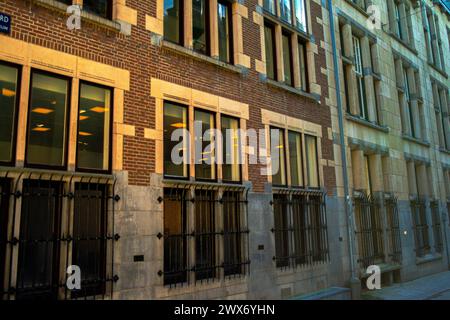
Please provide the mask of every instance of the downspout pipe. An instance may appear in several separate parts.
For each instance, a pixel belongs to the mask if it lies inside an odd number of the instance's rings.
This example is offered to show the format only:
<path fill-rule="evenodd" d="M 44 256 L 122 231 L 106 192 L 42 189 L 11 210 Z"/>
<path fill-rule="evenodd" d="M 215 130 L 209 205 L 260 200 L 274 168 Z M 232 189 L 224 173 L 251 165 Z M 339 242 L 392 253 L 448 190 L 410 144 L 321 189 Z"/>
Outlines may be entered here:
<path fill-rule="evenodd" d="M 339 137 L 341 149 L 341 156 L 343 175 L 345 202 L 345 212 L 347 219 L 348 245 L 351 274 L 350 285 L 352 289 L 353 298 L 359 298 L 359 292 L 353 292 L 353 286 L 360 286 L 360 281 L 357 276 L 356 273 L 354 257 L 354 241 L 353 222 L 352 207 L 350 203 L 351 198 L 349 192 L 346 151 L 343 114 L 339 74 L 339 65 L 338 61 L 336 40 L 335 33 L 334 18 L 332 0 L 327 0 L 327 4 L 329 15 L 330 34 L 332 46 L 334 71 L 334 76 L 336 91 L 337 105 L 339 128 Z"/>

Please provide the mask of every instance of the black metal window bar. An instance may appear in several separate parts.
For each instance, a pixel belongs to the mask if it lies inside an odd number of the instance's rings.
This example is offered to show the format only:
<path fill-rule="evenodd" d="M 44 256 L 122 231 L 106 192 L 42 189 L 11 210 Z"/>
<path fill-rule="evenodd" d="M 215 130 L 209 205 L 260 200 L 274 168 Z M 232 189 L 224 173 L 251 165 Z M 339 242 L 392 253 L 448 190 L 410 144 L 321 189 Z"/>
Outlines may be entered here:
<path fill-rule="evenodd" d="M 354 208 L 356 231 L 355 231 L 358 247 L 358 262 L 361 268 L 365 270 L 368 266 L 385 262 L 384 246 L 383 239 L 383 222 L 379 200 L 363 191 L 356 191 L 356 195 L 354 197 Z"/>
<path fill-rule="evenodd" d="M 416 257 L 421 257 L 429 253 L 430 249 L 428 228 L 429 228 L 426 215 L 426 202 L 424 199 L 418 198 L 410 201 L 413 224 L 413 229 L 415 238 L 416 252 Z"/>
<path fill-rule="evenodd" d="M 439 208 L 439 202 L 436 200 L 430 202 L 431 215 L 432 219 L 433 228 L 434 242 L 435 251 L 438 253 L 442 253 L 443 249 L 443 240 L 442 235 L 441 222 Z"/>
<path fill-rule="evenodd" d="M 397 198 L 393 196 L 385 197 L 384 204 L 386 212 L 386 216 L 387 226 L 386 226 L 388 246 L 388 254 L 392 262 L 399 264 L 401 264 L 402 260 L 402 251 L 400 231 L 398 209 Z"/>
<path fill-rule="evenodd" d="M 447 211 L 449 224 L 450 226 L 450 201 L 447 201 Z"/>
<path fill-rule="evenodd" d="M 217 197 L 216 189 L 194 187 L 193 191 L 194 197 L 191 197 L 192 191 L 188 184 L 182 187 L 164 188 L 164 197 L 159 199 L 164 205 L 164 234 L 159 233 L 157 236 L 164 239 L 164 270 L 157 273 L 163 277 L 163 284 L 170 287 L 187 285 L 192 283 L 191 278 L 196 282 L 213 281 L 220 278 L 222 268 L 224 277 L 236 277 L 246 275 L 249 270 L 248 250 L 247 205 L 246 197 L 242 190 L 225 189 L 221 199 Z M 223 221 L 219 221 L 218 206 L 223 206 Z M 223 261 L 219 262 L 220 245 L 223 247 Z M 188 214 L 191 204 L 193 209 L 192 215 Z M 219 225 L 223 227 L 223 231 L 219 229 Z"/>
<path fill-rule="evenodd" d="M 274 259 L 277 267 L 282 269 L 325 262 L 329 260 L 327 225 L 325 199 L 325 194 L 320 191 L 314 191 L 292 190 L 281 190 L 273 196 L 274 226 L 272 230 L 275 238 L 275 255 Z"/>
<path fill-rule="evenodd" d="M 120 238 L 114 231 L 114 205 L 120 198 L 114 194 L 114 179 L 110 177 L 71 175 L 45 172 L 22 172 L 19 176 L 8 180 L 3 179 L 1 184 L 2 194 L 0 203 L 2 220 L 9 223 L 1 225 L 1 247 L 6 249 L 1 257 L 2 299 L 104 299 L 113 295 L 113 283 L 119 279 L 113 270 L 114 242 Z M 71 290 L 66 286 L 71 275 L 66 273 L 68 266 L 77 265 L 81 272 L 81 288 Z M 19 232 L 15 232 L 17 223 Z M 14 262 L 17 255 L 17 264 Z"/>

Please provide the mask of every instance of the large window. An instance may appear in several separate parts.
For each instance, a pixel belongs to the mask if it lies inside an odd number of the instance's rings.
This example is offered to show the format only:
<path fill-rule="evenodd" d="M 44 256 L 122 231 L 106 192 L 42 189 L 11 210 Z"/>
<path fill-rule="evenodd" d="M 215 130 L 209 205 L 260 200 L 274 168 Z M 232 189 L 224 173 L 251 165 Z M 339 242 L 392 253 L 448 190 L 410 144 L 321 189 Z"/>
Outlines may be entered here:
<path fill-rule="evenodd" d="M 197 109 L 194 113 L 195 122 L 194 126 L 195 136 L 195 154 L 196 158 L 195 175 L 197 179 L 201 179 L 212 180 L 216 179 L 215 141 L 213 130 L 215 127 L 215 114 Z"/>
<path fill-rule="evenodd" d="M 65 167 L 66 150 L 67 130 L 70 83 L 68 79 L 35 71 L 32 74 L 31 94 L 29 108 L 26 160 L 27 165 L 40 166 Z"/>
<path fill-rule="evenodd" d="M 448 100 L 449 102 L 448 90 L 442 85 L 437 82 L 432 80 L 433 105 L 435 110 L 436 120 L 436 129 L 437 129 L 439 145 L 442 150 L 450 150 L 450 128 L 449 113 Z"/>
<path fill-rule="evenodd" d="M 218 25 L 219 47 L 219 59 L 224 62 L 228 63 L 232 63 L 233 58 L 232 41 L 232 23 L 231 8 L 231 4 L 225 0 L 219 0 L 218 3 Z"/>
<path fill-rule="evenodd" d="M 275 128 L 270 128 L 270 134 L 272 169 L 272 181 L 273 185 L 287 185 L 286 176 L 286 172 L 285 168 L 286 164 L 285 157 L 285 145 L 284 130 L 279 129 Z"/>
<path fill-rule="evenodd" d="M 309 91 L 308 83 L 307 78 L 308 77 L 307 72 L 307 68 L 306 47 L 306 43 L 302 40 L 299 39 L 298 44 L 299 63 L 300 81 L 300 89 L 306 92 Z"/>
<path fill-rule="evenodd" d="M 295 16 L 295 24 L 298 29 L 300 29 L 305 32 L 307 31 L 306 9 L 305 1 L 306 0 L 294 0 Z"/>
<path fill-rule="evenodd" d="M 359 38 L 353 35 L 353 43 L 355 62 L 355 69 L 357 84 L 358 96 L 360 112 L 360 116 L 368 121 L 368 115 L 366 97 L 364 81 L 363 67 L 362 54 L 360 42 Z"/>
<path fill-rule="evenodd" d="M 292 17 L 291 0 L 279 0 L 280 12 L 281 19 L 289 23 L 292 23 Z"/>
<path fill-rule="evenodd" d="M 266 22 L 264 26 L 265 40 L 266 65 L 266 71 L 268 79 L 276 80 L 277 77 L 276 72 L 276 67 L 277 63 L 276 59 L 275 36 L 275 29 L 273 25 Z"/>
<path fill-rule="evenodd" d="M 187 116 L 187 107 L 168 102 L 164 102 L 164 172 L 165 176 L 179 177 L 188 178 L 188 158 L 189 152 L 188 147 L 189 145 L 185 130 L 187 130 L 187 125 L 188 121 Z"/>
<path fill-rule="evenodd" d="M 209 0 L 192 0 L 192 6 L 193 36 L 193 49 L 203 54 L 209 54 L 210 50 L 209 45 Z"/>
<path fill-rule="evenodd" d="M 15 134 L 17 107 L 19 99 L 18 92 L 19 84 L 19 70 L 17 67 L 7 64 L 0 64 L 0 163 L 7 163 L 12 164 L 14 159 L 14 148 Z"/>
<path fill-rule="evenodd" d="M 442 46 L 443 42 L 441 38 L 438 15 L 433 12 L 431 8 L 427 7 L 424 2 L 422 5 L 422 17 L 424 30 L 425 40 L 427 47 L 428 60 L 430 64 L 441 70 L 445 70 L 445 63 L 443 47 Z"/>
<path fill-rule="evenodd" d="M 320 187 L 319 178 L 319 174 L 317 150 L 317 138 L 313 136 L 305 135 L 305 144 L 307 167 L 308 186 L 314 188 Z"/>
<path fill-rule="evenodd" d="M 107 19 L 112 19 L 113 5 L 113 0 L 83 0 L 83 10 L 86 10 Z"/>
<path fill-rule="evenodd" d="M 282 36 L 283 57 L 284 71 L 284 80 L 285 84 L 292 86 L 295 84 L 293 83 L 292 56 L 291 35 L 287 33 L 283 33 Z"/>
<path fill-rule="evenodd" d="M 267 10 L 269 12 L 274 15 L 276 14 L 276 5 L 275 1 L 277 0 L 264 0 L 263 6 L 265 10 Z"/>
<path fill-rule="evenodd" d="M 222 116 L 221 121 L 223 145 L 223 153 L 222 178 L 224 181 L 235 182 L 241 181 L 241 147 L 241 143 L 239 135 L 239 120 L 228 116 Z"/>
<path fill-rule="evenodd" d="M 78 121 L 77 159 L 77 168 L 81 169 L 105 171 L 109 171 L 110 153 L 110 135 L 111 115 L 112 97 L 111 90 L 91 84 L 81 83 L 80 88 L 79 114 Z"/>
<path fill-rule="evenodd" d="M 183 0 L 164 0 L 164 39 L 168 41 L 176 43 L 182 45 L 183 43 L 183 7 Z"/>
<path fill-rule="evenodd" d="M 301 147 L 302 149 L 301 138 L 301 134 L 293 131 L 289 131 L 288 135 L 289 145 L 290 172 L 291 180 L 291 186 L 304 186 L 303 180 L 302 155 Z"/>

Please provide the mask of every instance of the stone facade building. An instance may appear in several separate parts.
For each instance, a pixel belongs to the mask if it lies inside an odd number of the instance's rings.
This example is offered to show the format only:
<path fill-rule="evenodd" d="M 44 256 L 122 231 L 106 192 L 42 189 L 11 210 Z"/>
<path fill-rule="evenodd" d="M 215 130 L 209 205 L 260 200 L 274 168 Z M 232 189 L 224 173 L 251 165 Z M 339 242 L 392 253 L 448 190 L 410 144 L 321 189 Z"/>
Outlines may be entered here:
<path fill-rule="evenodd" d="M 448 269 L 449 193 L 448 167 L 450 162 L 449 145 L 450 124 L 448 115 L 450 82 L 447 74 L 450 68 L 449 59 L 444 58 L 449 52 L 449 12 L 440 1 L 343 1 L 335 0 L 333 10 L 333 24 L 328 15 L 323 17 L 326 36 L 322 47 L 327 48 L 327 60 L 330 98 L 327 102 L 331 109 L 335 147 L 338 198 L 345 198 L 347 184 L 349 200 L 349 210 L 355 230 L 353 245 L 354 277 L 362 279 L 367 278 L 366 269 L 371 264 L 380 264 L 384 282 L 403 281 Z M 342 178 L 343 166 L 340 136 L 343 132 L 348 181 Z M 333 56 L 337 58 L 339 86 L 335 84 Z M 373 16 L 382 19 L 378 25 L 368 19 Z M 333 52 L 331 35 L 334 31 L 336 47 Z M 340 115 L 343 126 L 338 125 Z"/>
<path fill-rule="evenodd" d="M 391 21 L 383 21 L 383 30 L 366 30 L 364 9 L 350 1 L 332 1 L 337 50 L 333 50 L 327 1 L 311 0 L 58 0 L 0 0 L 0 17 L 10 22 L 10 30 L 2 29 L 0 47 L 0 299 L 275 299 L 296 297 L 329 288 L 361 285 L 367 265 L 381 264 L 386 282 L 413 278 L 448 268 L 448 218 L 444 215 L 450 191 L 448 96 L 448 14 L 437 5 L 400 2 L 398 13 L 412 20 L 399 18 L 389 9 Z M 338 61 L 341 89 L 337 95 L 333 60 Z M 344 173 L 340 137 L 344 140 L 349 180 Z M 69 290 L 68 285 L 81 274 L 81 289 Z M 428 20 L 406 13 L 426 8 Z M 330 296 L 349 297 L 348 289 L 329 291 Z M 339 108 L 346 111 L 343 126 L 339 126 Z M 387 2 L 379 0 L 383 13 Z"/>

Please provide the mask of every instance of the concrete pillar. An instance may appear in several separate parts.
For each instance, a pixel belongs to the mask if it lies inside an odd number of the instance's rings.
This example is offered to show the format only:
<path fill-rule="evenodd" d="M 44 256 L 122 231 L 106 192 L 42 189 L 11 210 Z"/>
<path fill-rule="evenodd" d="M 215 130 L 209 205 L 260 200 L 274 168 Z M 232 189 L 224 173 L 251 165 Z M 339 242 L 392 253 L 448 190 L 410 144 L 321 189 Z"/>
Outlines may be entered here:
<path fill-rule="evenodd" d="M 301 85 L 300 68 L 299 53 L 298 40 L 297 36 L 294 32 L 291 36 L 292 59 L 293 71 L 294 88 L 301 89 L 302 83 Z"/>
<path fill-rule="evenodd" d="M 349 66 L 347 65 L 344 71 L 346 75 L 347 83 L 348 94 L 347 99 L 347 103 L 351 114 L 355 115 L 359 115 L 360 113 L 358 101 L 358 93 L 356 83 L 356 75 L 354 70 L 354 66 Z M 341 51 L 345 57 L 350 58 L 354 61 L 354 55 L 352 37 L 352 30 L 350 24 L 345 24 L 342 28 L 342 37 L 343 41 Z"/>
<path fill-rule="evenodd" d="M 407 164 L 407 175 L 409 194 L 412 195 L 417 195 L 418 193 L 416 180 L 416 176 L 415 163 L 412 161 L 408 161 Z"/>
<path fill-rule="evenodd" d="M 370 168 L 370 176 L 372 192 L 374 193 L 379 192 L 383 192 L 384 190 L 383 171 L 382 162 L 382 158 L 380 154 L 373 154 L 369 156 Z"/>
<path fill-rule="evenodd" d="M 372 67 L 371 46 L 368 38 L 369 37 L 365 36 L 360 39 L 363 66 L 364 82 L 367 108 L 369 121 L 373 122 L 377 122 L 377 118 L 374 87 L 374 80 L 372 74 L 371 75 Z"/>
<path fill-rule="evenodd" d="M 209 8 L 210 26 L 210 44 L 211 56 L 215 58 L 219 57 L 218 25 L 218 7 L 217 0 L 210 0 Z"/>
<path fill-rule="evenodd" d="M 350 58 L 354 56 L 353 48 L 352 35 L 352 30 L 351 25 L 347 23 L 342 28 L 342 36 L 343 42 L 342 47 L 342 51 L 345 56 Z"/>
<path fill-rule="evenodd" d="M 442 109 L 441 115 L 443 118 L 443 122 L 444 134 L 446 142 L 446 147 L 449 151 L 450 149 L 450 111 L 447 92 L 446 90 L 441 90 L 440 93 L 441 107 L 441 111 Z"/>
<path fill-rule="evenodd" d="M 411 96 L 410 98 L 411 99 L 410 104 L 410 111 L 412 114 L 412 119 L 414 131 L 414 136 L 419 139 L 422 139 L 422 133 L 421 122 L 420 118 L 418 102 L 417 97 L 417 90 L 415 78 L 415 71 L 413 68 L 409 67 L 407 70 L 407 74 L 409 87 L 409 91 Z"/>
<path fill-rule="evenodd" d="M 429 179 L 427 175 L 427 169 L 425 164 L 420 164 L 416 166 L 416 172 L 417 186 L 418 190 L 417 191 L 420 196 L 428 196 L 430 195 L 429 190 Z"/>
<path fill-rule="evenodd" d="M 183 15 L 184 26 L 183 31 L 184 29 L 184 46 L 190 49 L 194 48 L 193 47 L 193 37 L 192 10 L 192 1 L 183 1 L 184 6 L 183 10 L 184 16 Z"/>
<path fill-rule="evenodd" d="M 281 82 L 284 82 L 284 64 L 283 57 L 282 36 L 282 29 L 281 25 L 277 24 L 275 26 L 275 45 L 276 59 L 277 67 L 276 65 L 277 76 L 277 80 Z"/>
<path fill-rule="evenodd" d="M 351 154 L 352 154 L 352 163 L 353 181 L 354 189 L 357 190 L 364 190 L 367 188 L 368 182 L 365 173 L 365 163 L 364 152 L 361 150 L 353 150 Z"/>
<path fill-rule="evenodd" d="M 406 11 L 405 4 L 406 3 L 402 2 L 399 4 L 400 18 L 400 22 L 402 30 L 401 39 L 407 42 L 408 42 L 409 36 L 408 26 L 407 24 Z"/>
<path fill-rule="evenodd" d="M 395 34 L 398 34 L 398 27 L 396 22 L 395 15 L 394 1 L 386 1 L 386 2 L 388 6 L 389 19 L 389 23 L 390 31 Z"/>

